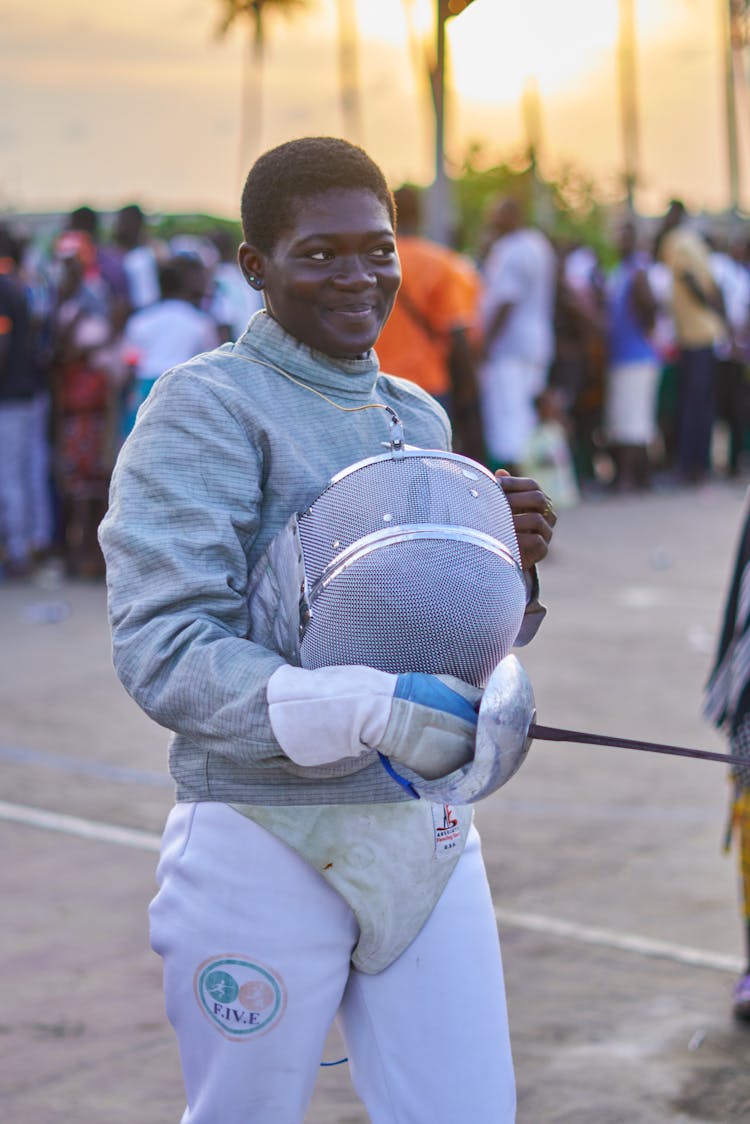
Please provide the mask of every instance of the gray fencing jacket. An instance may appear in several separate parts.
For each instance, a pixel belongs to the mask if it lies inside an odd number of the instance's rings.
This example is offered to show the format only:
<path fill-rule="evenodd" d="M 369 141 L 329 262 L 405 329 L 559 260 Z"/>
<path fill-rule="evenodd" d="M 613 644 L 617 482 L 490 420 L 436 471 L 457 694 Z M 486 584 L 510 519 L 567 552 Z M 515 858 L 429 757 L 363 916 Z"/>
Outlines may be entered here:
<path fill-rule="evenodd" d="M 171 732 L 169 763 L 179 801 L 216 800 L 232 804 L 283 838 L 320 870 L 330 862 L 331 847 L 351 861 L 332 864 L 326 876 L 355 908 L 363 934 L 353 962 L 366 971 L 378 971 L 411 941 L 428 914 L 460 855 L 471 821 L 470 808 L 434 811 L 439 805 L 414 800 L 382 768 L 376 753 L 312 769 L 297 766 L 282 753 L 270 726 L 266 696 L 267 680 L 282 663 L 296 661 L 286 639 L 298 604 L 288 584 L 291 575 L 276 571 L 267 549 L 294 513 L 306 507 L 336 473 L 364 457 L 380 453 L 390 436 L 389 415 L 382 409 L 355 409 L 373 403 L 391 406 L 402 420 L 409 444 L 448 450 L 451 429 L 444 411 L 415 384 L 379 372 L 376 354 L 345 361 L 314 352 L 286 333 L 269 315 L 260 311 L 239 340 L 198 357 L 160 376 L 119 456 L 112 478 L 109 509 L 99 533 L 107 564 L 107 589 L 115 668 L 125 688 L 148 715 Z M 518 643 L 531 639 L 545 611 L 531 598 Z M 403 863 L 405 844 L 415 863 Z"/>

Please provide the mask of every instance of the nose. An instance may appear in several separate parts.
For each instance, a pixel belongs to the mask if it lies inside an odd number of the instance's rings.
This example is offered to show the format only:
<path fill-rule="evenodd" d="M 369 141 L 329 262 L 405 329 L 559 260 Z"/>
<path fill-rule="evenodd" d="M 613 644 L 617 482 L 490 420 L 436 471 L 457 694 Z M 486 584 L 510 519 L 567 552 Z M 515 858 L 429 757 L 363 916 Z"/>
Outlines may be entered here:
<path fill-rule="evenodd" d="M 360 290 L 366 289 L 376 284 L 376 274 L 369 262 L 357 254 L 339 258 L 338 267 L 333 279 L 339 287 Z"/>

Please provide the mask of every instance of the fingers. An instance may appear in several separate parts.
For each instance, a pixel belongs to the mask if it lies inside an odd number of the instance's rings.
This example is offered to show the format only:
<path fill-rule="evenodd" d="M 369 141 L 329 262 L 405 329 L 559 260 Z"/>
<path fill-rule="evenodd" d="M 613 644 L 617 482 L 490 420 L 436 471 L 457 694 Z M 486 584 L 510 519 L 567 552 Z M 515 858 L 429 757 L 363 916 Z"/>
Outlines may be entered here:
<path fill-rule="evenodd" d="M 546 545 L 551 541 L 553 530 L 551 523 L 541 513 L 525 513 L 514 517 L 514 523 L 516 534 L 520 544 L 521 540 L 540 538 Z"/>
<path fill-rule="evenodd" d="M 550 529 L 554 527 L 557 521 L 557 515 L 552 505 L 551 499 L 543 492 L 546 501 L 545 506 L 541 513 L 543 518 L 546 520 L 550 527 Z"/>
<path fill-rule="evenodd" d="M 523 570 L 528 570 L 546 557 L 553 531 L 552 524 L 540 513 L 526 513 L 514 517 L 514 523 Z"/>
<path fill-rule="evenodd" d="M 528 512 L 539 512 L 552 528 L 558 520 L 550 497 L 542 490 L 537 482 L 531 478 L 513 477 L 505 475 L 500 476 L 501 469 L 496 475 L 505 494 L 514 517 L 520 514 Z"/>
<path fill-rule="evenodd" d="M 499 482 L 506 496 L 512 515 L 523 569 L 528 570 L 546 557 L 557 518 L 551 499 L 540 487 L 536 481 L 530 478 L 512 477 L 497 472 Z"/>
<path fill-rule="evenodd" d="M 512 476 L 507 473 L 506 470 L 500 469 L 494 474 L 498 477 L 503 488 L 506 493 L 541 491 L 540 487 L 536 480 L 531 478 Z"/>
<path fill-rule="evenodd" d="M 547 556 L 549 549 L 548 541 L 542 535 L 518 535 L 518 543 L 521 560 L 521 570 L 529 571 Z"/>

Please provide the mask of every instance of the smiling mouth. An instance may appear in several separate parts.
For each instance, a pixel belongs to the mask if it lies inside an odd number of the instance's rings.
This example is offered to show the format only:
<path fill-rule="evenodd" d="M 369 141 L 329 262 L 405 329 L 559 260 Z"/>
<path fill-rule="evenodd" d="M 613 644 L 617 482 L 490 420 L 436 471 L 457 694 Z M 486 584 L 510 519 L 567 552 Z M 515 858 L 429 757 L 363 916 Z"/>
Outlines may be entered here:
<path fill-rule="evenodd" d="M 357 320 L 367 318 L 374 310 L 374 306 L 370 304 L 358 304 L 332 308 L 330 311 L 335 315 Z"/>

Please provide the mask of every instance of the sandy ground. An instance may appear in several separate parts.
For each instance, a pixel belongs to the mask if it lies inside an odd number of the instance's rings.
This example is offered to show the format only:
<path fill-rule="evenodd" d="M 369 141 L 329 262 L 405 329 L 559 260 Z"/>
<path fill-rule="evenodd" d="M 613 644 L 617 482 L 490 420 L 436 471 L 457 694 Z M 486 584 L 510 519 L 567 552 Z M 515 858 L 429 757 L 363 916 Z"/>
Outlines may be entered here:
<path fill-rule="evenodd" d="M 518 776 L 477 810 L 503 945 L 519 1095 L 518 1124 L 728 1124 L 750 1120 L 750 1027 L 733 1021 L 728 997 L 743 954 L 734 861 L 720 852 L 727 801 L 726 770 L 722 765 L 620 750 L 537 742 Z M 163 732 L 142 716 L 120 688 L 111 669 L 102 585 L 64 582 L 60 586 L 0 584 L 0 835 L 4 921 L 0 934 L 0 1118 L 12 1124 L 173 1124 L 184 1106 L 175 1044 L 163 1013 L 159 963 L 147 946 L 146 907 L 153 892 L 157 837 L 171 803 Z M 535 686 L 539 722 L 720 750 L 726 747 L 700 716 L 701 692 L 713 651 L 744 498 L 744 485 L 719 483 L 695 492 L 673 491 L 642 498 L 589 500 L 563 516 L 541 578 L 549 615 L 536 642 L 520 656 Z M 346 1065 L 324 1068 L 306 1119 L 311 1124 L 363 1124 L 368 1119 L 352 1091 Z M 343 1057 L 346 1049 L 332 1030 L 327 1060 Z"/>

